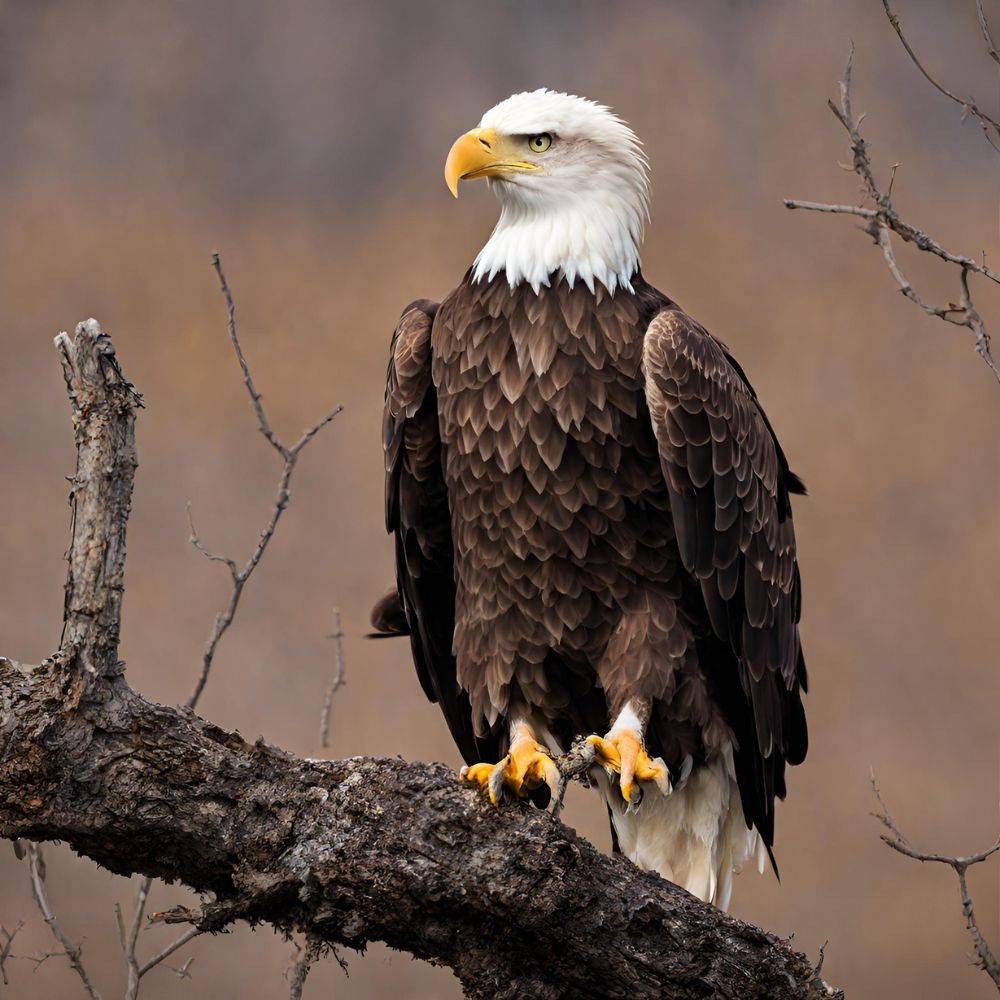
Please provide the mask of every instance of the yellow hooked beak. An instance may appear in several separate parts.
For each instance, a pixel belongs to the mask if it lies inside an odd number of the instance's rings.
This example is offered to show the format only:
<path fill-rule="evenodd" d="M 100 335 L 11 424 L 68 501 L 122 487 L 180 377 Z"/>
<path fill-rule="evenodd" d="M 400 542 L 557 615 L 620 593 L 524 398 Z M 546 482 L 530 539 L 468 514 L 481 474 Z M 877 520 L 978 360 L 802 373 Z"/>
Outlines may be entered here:
<path fill-rule="evenodd" d="M 539 165 L 524 160 L 519 156 L 522 152 L 509 137 L 501 136 L 492 128 L 476 128 L 458 138 L 451 148 L 446 162 L 444 174 L 447 186 L 453 195 L 458 198 L 458 181 L 499 176 L 516 172 L 541 170 Z"/>

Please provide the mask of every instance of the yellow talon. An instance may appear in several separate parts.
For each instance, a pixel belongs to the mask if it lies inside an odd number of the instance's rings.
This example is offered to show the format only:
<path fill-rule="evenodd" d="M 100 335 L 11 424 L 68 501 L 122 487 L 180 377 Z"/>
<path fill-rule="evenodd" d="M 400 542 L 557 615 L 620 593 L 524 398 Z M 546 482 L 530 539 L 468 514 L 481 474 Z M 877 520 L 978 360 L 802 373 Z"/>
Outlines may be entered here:
<path fill-rule="evenodd" d="M 595 735 L 589 736 L 587 742 L 595 748 L 595 759 L 608 770 L 619 773 L 621 794 L 627 803 L 635 804 L 641 795 L 635 781 L 653 781 L 664 794 L 670 794 L 671 788 L 668 771 L 662 758 L 653 759 L 646 753 L 641 736 L 628 728 L 607 734 L 605 738 Z"/>
<path fill-rule="evenodd" d="M 475 786 L 487 792 L 491 802 L 495 805 L 499 803 L 504 787 L 520 798 L 526 798 L 528 793 L 544 784 L 548 786 L 552 795 L 557 793 L 560 777 L 559 770 L 552 758 L 542 745 L 537 742 L 528 727 L 522 724 L 515 730 L 508 754 L 496 764 L 480 763 L 461 768 L 460 779 L 466 784 Z"/>
<path fill-rule="evenodd" d="M 485 788 L 487 784 L 490 774 L 495 766 L 485 763 L 478 763 L 468 767 L 463 767 L 460 773 L 461 779 L 465 782 L 471 785 L 477 785 Z"/>

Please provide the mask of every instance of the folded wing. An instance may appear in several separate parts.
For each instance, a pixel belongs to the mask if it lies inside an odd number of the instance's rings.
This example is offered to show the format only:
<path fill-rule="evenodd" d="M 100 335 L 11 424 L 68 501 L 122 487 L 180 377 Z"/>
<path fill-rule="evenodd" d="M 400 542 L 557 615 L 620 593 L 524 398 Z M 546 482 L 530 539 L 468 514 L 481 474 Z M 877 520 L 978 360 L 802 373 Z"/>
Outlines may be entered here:
<path fill-rule="evenodd" d="M 457 745 L 468 763 L 499 758 L 494 737 L 479 738 L 474 733 L 468 696 L 458 687 L 456 666 L 452 648 L 455 620 L 455 586 L 450 516 L 442 469 L 436 393 L 431 376 L 431 331 L 437 304 L 421 299 L 405 309 L 393 335 L 387 378 L 383 427 L 386 480 L 386 524 L 396 543 L 398 605 L 389 596 L 380 601 L 372 620 L 376 628 L 391 634 L 409 634 L 418 676 L 428 699 L 440 705 Z"/>
<path fill-rule="evenodd" d="M 808 734 L 800 695 L 808 682 L 799 636 L 801 588 L 789 494 L 806 492 L 801 481 L 792 472 L 747 378 L 725 347 L 682 311 L 673 307 L 658 312 L 645 335 L 644 358 L 647 400 L 657 440 L 682 562 L 699 587 L 711 632 L 705 649 L 718 666 L 712 680 L 737 740 L 736 767 L 746 815 L 770 841 L 773 828 L 773 797 L 784 797 L 784 766 L 804 760 Z"/>

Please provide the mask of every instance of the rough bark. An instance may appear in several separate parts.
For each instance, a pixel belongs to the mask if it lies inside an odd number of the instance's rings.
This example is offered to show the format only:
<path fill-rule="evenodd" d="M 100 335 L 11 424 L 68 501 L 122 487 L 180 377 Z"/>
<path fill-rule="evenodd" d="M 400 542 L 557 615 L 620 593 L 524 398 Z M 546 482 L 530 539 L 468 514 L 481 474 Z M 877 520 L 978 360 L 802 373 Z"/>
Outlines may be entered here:
<path fill-rule="evenodd" d="M 654 997 L 811 998 L 831 995 L 805 958 L 771 935 L 704 905 L 673 885 L 618 858 L 605 857 L 548 813 L 515 805 L 497 811 L 458 784 L 448 768 L 393 759 L 301 760 L 261 741 L 252 745 L 185 710 L 150 703 L 129 687 L 116 660 L 126 526 L 134 467 L 134 412 L 141 401 L 121 374 L 110 341 L 92 321 L 56 342 L 64 356 L 78 446 L 78 466 L 72 493 L 74 514 L 63 647 L 38 667 L 0 659 L 0 836 L 65 841 L 78 852 L 119 874 L 141 873 L 185 884 L 212 897 L 192 919 L 205 930 L 218 930 L 237 920 L 266 921 L 285 931 L 302 931 L 316 941 L 362 948 L 373 939 L 453 968 L 470 997 Z"/>

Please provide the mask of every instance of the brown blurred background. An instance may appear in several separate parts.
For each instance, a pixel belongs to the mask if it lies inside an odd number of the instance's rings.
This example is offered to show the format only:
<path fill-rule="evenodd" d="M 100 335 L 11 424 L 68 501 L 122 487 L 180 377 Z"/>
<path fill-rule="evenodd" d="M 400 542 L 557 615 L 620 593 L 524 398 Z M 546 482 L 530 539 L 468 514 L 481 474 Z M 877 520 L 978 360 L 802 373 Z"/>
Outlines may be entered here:
<path fill-rule="evenodd" d="M 391 754 L 459 763 L 441 718 L 420 692 L 404 642 L 365 643 L 368 607 L 391 581 L 391 547 L 382 529 L 379 424 L 388 337 L 401 307 L 415 297 L 446 295 L 487 235 L 497 208 L 484 186 L 469 185 L 453 203 L 440 176 L 450 141 L 510 92 L 548 84 L 613 104 L 646 141 L 653 167 L 654 219 L 644 251 L 645 274 L 729 343 L 754 380 L 790 458 L 812 493 L 795 504 L 805 592 L 811 750 L 778 814 L 782 883 L 747 872 L 737 881 L 735 913 L 785 936 L 814 958 L 828 939 L 825 973 L 854 997 L 989 997 L 988 980 L 972 968 L 953 874 L 900 859 L 879 842 L 867 774 L 874 765 L 895 816 L 919 844 L 953 853 L 983 848 L 997 834 L 997 568 L 1000 551 L 998 390 L 964 331 L 925 317 L 896 291 L 876 249 L 845 219 L 786 212 L 782 196 L 852 201 L 857 191 L 842 132 L 827 110 L 852 36 L 857 44 L 856 101 L 883 175 L 898 160 L 894 194 L 905 214 L 953 247 L 998 258 L 998 164 L 979 131 L 916 75 L 875 2 L 535 3 L 176 3 L 167 4 L 0 4 L 0 559 L 0 652 L 35 662 L 58 644 L 72 436 L 52 335 L 93 314 L 113 333 L 124 367 L 146 398 L 138 429 L 141 462 L 130 530 L 123 649 L 131 684 L 152 698 L 175 704 L 188 694 L 226 579 L 188 546 L 184 507 L 189 498 L 206 544 L 243 558 L 270 507 L 278 466 L 255 429 L 231 353 L 209 251 L 220 248 L 237 297 L 243 342 L 277 429 L 291 437 L 336 401 L 347 409 L 302 458 L 291 507 L 222 647 L 200 710 L 218 723 L 306 755 Z M 290 948 L 267 928 L 192 943 L 192 982 L 158 968 L 143 981 L 144 998 L 286 996 Z M 122 973 L 112 904 L 131 901 L 131 886 L 56 846 L 48 850 L 51 902 L 106 996 L 120 995 Z M 898 2 L 915 45 L 954 88 L 996 108 L 997 81 L 978 37 L 973 3 Z M 459 995 L 452 974 L 378 947 L 349 957 L 349 979 L 329 960 L 313 970 L 306 996 L 447 998 Z M 0 850 L 0 922 L 26 921 L 14 952 L 37 955 L 52 946 L 28 893 L 27 872 L 9 849 Z M 62 959 L 10 961 L 10 997 L 76 997 L 80 989 Z M 318 746 L 319 709 L 332 665 L 331 608 L 343 609 L 349 684 L 336 695 L 331 749 Z M 972 875 L 982 930 L 1000 944 L 996 863 Z M 900 259 L 933 299 L 955 296 L 955 275 L 902 252 Z M 567 820 L 606 848 L 603 807 L 576 789 Z M 1000 297 L 978 284 L 980 309 L 1000 332 Z M 154 909 L 186 899 L 180 887 L 155 886 Z M 172 935 L 160 926 L 144 934 L 145 955 Z M 1000 4 L 987 4 L 1000 32 Z"/>

